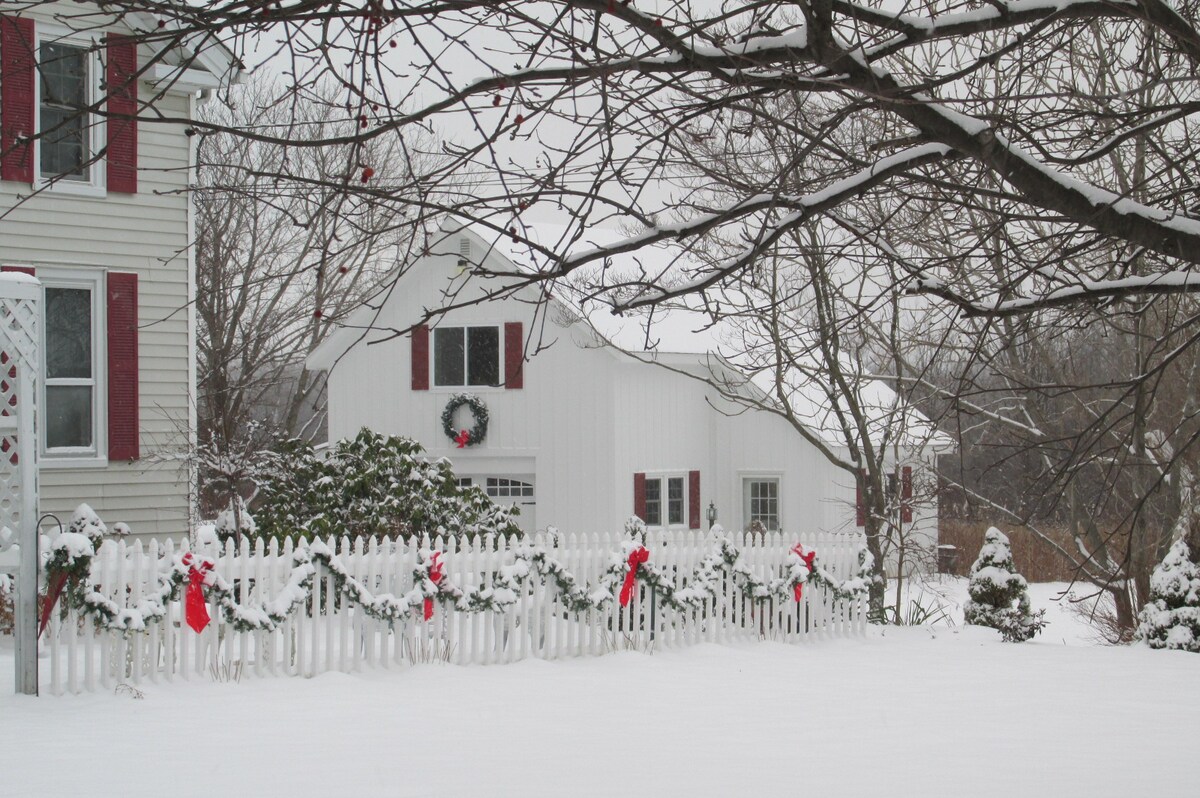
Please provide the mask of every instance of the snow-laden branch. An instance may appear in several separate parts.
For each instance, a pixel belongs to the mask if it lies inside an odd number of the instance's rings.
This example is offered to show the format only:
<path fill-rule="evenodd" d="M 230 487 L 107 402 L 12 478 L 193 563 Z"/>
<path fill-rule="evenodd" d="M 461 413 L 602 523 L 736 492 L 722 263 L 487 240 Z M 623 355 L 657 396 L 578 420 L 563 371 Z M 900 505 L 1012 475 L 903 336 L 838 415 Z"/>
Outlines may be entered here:
<path fill-rule="evenodd" d="M 669 298 L 694 293 L 712 285 L 755 260 L 784 234 L 820 213 L 825 212 L 885 181 L 915 168 L 942 160 L 952 154 L 948 147 L 938 144 L 923 144 L 886 157 L 867 167 L 820 190 L 802 195 L 761 194 L 729 205 L 722 209 L 700 215 L 683 223 L 659 225 L 642 233 L 605 246 L 590 249 L 563 259 L 554 276 L 563 276 L 586 264 L 660 243 L 695 238 L 730 222 L 767 209 L 791 211 L 783 218 L 767 227 L 757 239 L 734 256 L 696 274 L 691 279 L 670 287 L 657 285 L 645 287 L 637 297 L 614 305 L 618 312 L 660 302 Z"/>

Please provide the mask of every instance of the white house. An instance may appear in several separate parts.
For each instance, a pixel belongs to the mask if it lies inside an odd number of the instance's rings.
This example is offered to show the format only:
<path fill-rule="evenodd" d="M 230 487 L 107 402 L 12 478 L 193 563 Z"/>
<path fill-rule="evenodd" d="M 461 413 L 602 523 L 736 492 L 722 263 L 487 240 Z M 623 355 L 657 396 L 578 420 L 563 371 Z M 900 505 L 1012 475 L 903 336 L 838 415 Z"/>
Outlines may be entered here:
<path fill-rule="evenodd" d="M 38 385 L 41 509 L 67 521 L 75 504 L 89 502 L 107 521 L 126 521 L 136 533 L 183 533 L 189 516 L 188 469 L 182 457 L 193 440 L 195 372 L 194 270 L 188 189 L 193 151 L 185 124 L 155 121 L 157 117 L 190 120 L 200 93 L 236 76 L 238 66 L 230 53 L 210 43 L 200 52 L 134 42 L 132 29 L 163 31 L 156 18 L 131 13 L 106 23 L 100 5 L 63 2 L 0 10 L 0 269 L 34 274 L 41 282 L 43 376 Z"/>
<path fill-rule="evenodd" d="M 583 532 L 619 529 L 633 513 L 651 525 L 706 530 L 710 504 L 724 527 L 746 528 L 755 521 L 770 529 L 853 531 L 859 526 L 854 478 L 834 466 L 781 419 L 765 412 L 734 413 L 713 387 L 688 375 L 706 375 L 725 366 L 711 354 L 711 338 L 678 321 L 654 327 L 657 349 L 637 352 L 609 345 L 620 331 L 602 335 L 573 308 L 552 298 L 543 304 L 538 287 L 453 311 L 405 336 L 394 334 L 418 322 L 426 308 L 440 307 L 449 291 L 461 302 L 494 287 L 465 280 L 471 262 L 509 272 L 518 271 L 507 238 L 448 223 L 427 254 L 408 266 L 382 303 L 363 308 L 309 357 L 308 368 L 329 370 L 329 438 L 352 437 L 361 427 L 416 438 L 431 455 L 450 459 L 458 475 L 483 487 L 495 500 L 519 504 L 523 527 Z M 488 411 L 486 438 L 462 447 L 444 430 L 442 415 L 454 396 L 472 392 Z M 914 501 L 904 511 L 904 523 L 931 544 L 936 543 L 936 505 Z M 912 485 L 912 469 L 922 462 L 897 463 L 897 491 Z M 451 423 L 456 437 L 475 420 L 462 408 Z"/>

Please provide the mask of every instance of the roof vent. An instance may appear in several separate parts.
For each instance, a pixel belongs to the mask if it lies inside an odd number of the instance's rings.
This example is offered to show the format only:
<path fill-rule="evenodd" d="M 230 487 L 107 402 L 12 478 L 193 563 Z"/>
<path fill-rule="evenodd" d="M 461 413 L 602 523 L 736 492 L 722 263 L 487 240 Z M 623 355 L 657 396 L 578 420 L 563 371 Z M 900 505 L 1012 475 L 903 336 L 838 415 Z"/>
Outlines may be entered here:
<path fill-rule="evenodd" d="M 458 266 L 464 268 L 469 265 L 471 250 L 471 244 L 469 239 L 465 237 L 461 237 L 459 243 L 459 255 Z"/>

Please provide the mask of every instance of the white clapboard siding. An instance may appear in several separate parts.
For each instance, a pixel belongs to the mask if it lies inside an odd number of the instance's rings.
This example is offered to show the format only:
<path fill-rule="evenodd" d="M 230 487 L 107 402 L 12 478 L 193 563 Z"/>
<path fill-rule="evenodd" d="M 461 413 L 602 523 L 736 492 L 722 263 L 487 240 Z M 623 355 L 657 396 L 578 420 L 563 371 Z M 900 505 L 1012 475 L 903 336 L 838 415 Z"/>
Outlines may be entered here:
<path fill-rule="evenodd" d="M 681 612 L 660 605 L 643 582 L 627 608 L 614 601 L 603 609 L 580 614 L 569 612 L 559 602 L 556 587 L 531 578 L 516 603 L 501 612 L 465 613 L 439 601 L 429 622 L 419 607 L 393 626 L 367 617 L 336 595 L 333 576 L 320 566 L 307 606 L 274 631 L 236 632 L 209 598 L 212 623 L 199 635 L 186 625 L 181 601 L 171 603 L 164 619 L 137 633 L 97 632 L 90 621 L 58 607 L 41 642 L 50 666 L 43 671 L 43 688 L 56 695 L 183 679 L 228 680 L 402 667 L 419 663 L 498 664 L 529 658 L 553 659 L 596 655 L 627 649 L 681 648 L 704 642 L 767 640 L 791 642 L 864 633 L 864 601 L 838 601 L 818 587 L 805 587 L 803 601 L 773 601 L 757 607 L 727 578 L 721 591 L 701 609 Z M 471 540 L 452 537 L 409 541 L 328 540 L 349 572 L 373 593 L 401 595 L 411 589 L 420 549 L 441 550 L 447 577 L 464 590 L 490 585 L 501 567 L 510 563 L 516 540 L 488 535 Z M 189 544 L 109 540 L 100 547 L 92 567 L 98 590 L 121 607 L 137 604 Z M 254 605 L 276 596 L 292 570 L 293 541 L 244 541 L 238 549 L 230 541 L 219 551 L 201 547 L 196 553 L 213 558 L 222 577 L 236 588 L 238 601 Z M 583 583 L 594 584 L 618 555 L 624 535 L 539 533 L 534 539 Z M 651 564 L 670 570 L 681 586 L 712 548 L 713 540 L 682 531 L 646 532 Z M 734 535 L 746 561 L 761 579 L 783 575 L 794 539 L 778 533 Z M 858 543 L 852 536 L 820 534 L 801 539 L 806 548 L 817 550 L 821 565 L 842 580 L 856 570 Z"/>

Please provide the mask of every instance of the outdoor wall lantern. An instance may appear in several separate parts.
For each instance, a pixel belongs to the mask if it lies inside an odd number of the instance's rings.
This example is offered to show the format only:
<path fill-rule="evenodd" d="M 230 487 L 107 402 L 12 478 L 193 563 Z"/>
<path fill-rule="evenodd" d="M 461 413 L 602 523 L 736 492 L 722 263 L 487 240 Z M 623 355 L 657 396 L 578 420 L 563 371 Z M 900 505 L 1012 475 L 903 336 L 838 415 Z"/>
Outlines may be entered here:
<path fill-rule="evenodd" d="M 710 530 L 716 522 L 718 516 L 717 509 L 711 500 L 706 511 L 706 516 Z"/>

